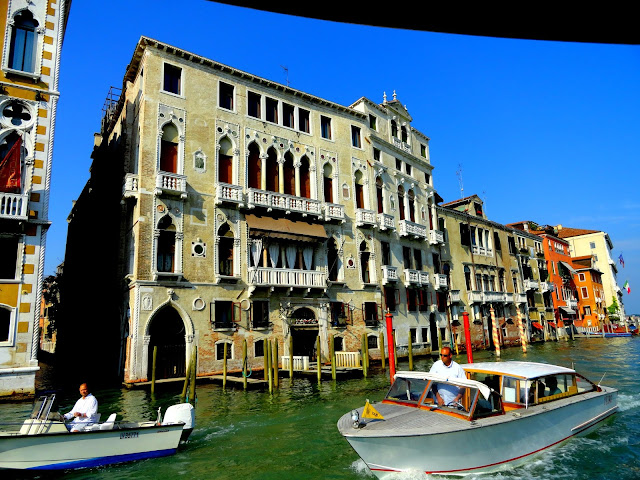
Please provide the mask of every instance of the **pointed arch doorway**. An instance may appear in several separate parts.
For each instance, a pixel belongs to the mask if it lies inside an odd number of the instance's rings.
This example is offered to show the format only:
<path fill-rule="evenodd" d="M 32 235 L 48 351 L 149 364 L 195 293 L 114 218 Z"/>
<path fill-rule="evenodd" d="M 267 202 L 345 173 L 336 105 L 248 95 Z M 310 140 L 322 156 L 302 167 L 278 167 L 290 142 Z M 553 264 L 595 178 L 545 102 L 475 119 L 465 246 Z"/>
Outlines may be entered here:
<path fill-rule="evenodd" d="M 150 336 L 148 356 L 148 379 L 152 379 L 153 357 L 153 353 L 154 347 L 158 347 L 156 359 L 156 379 L 163 379 L 180 377 L 184 377 L 186 373 L 186 360 L 185 327 L 184 323 L 180 315 L 173 307 L 168 306 L 157 312 L 152 320 L 149 329 L 149 336 Z"/>

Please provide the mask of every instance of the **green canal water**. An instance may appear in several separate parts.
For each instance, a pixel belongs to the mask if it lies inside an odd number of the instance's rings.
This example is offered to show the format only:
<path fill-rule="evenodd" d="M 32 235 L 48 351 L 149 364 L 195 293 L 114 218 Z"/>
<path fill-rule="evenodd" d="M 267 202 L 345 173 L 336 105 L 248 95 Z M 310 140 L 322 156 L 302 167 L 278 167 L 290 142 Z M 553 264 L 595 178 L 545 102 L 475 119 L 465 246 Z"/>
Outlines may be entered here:
<path fill-rule="evenodd" d="M 182 479 L 327 479 L 362 480 L 374 478 L 337 430 L 336 423 L 341 414 L 363 405 L 368 398 L 372 402 L 382 400 L 388 386 L 388 372 L 378 371 L 366 378 L 317 383 L 315 378 L 295 378 L 292 386 L 287 378 L 281 379 L 281 387 L 272 395 L 264 391 L 223 390 L 218 384 L 198 384 L 195 429 L 188 442 L 174 456 L 106 467 L 68 472 L 61 474 L 17 477 L 2 471 L 0 478 L 131 479 Z M 620 338 L 615 339 L 585 339 L 530 345 L 526 355 L 518 348 L 503 349 L 501 359 L 538 361 L 573 367 L 596 383 L 604 376 L 602 383 L 619 389 L 619 412 L 599 429 L 585 437 L 576 438 L 543 454 L 520 467 L 489 475 L 469 475 L 466 479 L 640 479 L 640 383 L 638 379 L 640 356 L 640 338 Z M 177 403 L 180 387 L 176 384 L 159 392 L 153 397 L 147 391 L 119 389 L 95 391 L 103 417 L 114 411 L 126 419 L 155 419 L 157 408 Z M 0 419 L 4 421 L 27 416 L 32 406 L 24 403 L 0 404 Z M 58 395 L 63 411 L 76 401 L 76 391 Z M 400 480 L 443 478 L 416 473 L 397 475 Z M 414 361 L 415 370 L 429 370 L 432 360 L 424 358 Z M 496 360 L 491 352 L 474 352 L 474 360 Z M 465 445 L 450 445 L 463 455 Z M 456 360 L 466 364 L 466 355 L 459 355 Z M 407 369 L 407 364 L 401 361 L 398 369 Z"/>

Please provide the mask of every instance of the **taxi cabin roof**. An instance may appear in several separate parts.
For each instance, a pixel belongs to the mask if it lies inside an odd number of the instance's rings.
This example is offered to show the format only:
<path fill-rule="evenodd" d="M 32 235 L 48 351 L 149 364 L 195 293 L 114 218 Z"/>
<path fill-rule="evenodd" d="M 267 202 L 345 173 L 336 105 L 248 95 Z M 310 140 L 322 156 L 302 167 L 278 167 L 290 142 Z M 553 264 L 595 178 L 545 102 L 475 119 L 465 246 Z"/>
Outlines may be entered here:
<path fill-rule="evenodd" d="M 572 369 L 559 366 L 541 363 L 516 361 L 506 361 L 504 362 L 482 362 L 460 365 L 467 371 L 481 371 L 490 373 L 492 372 L 497 374 L 523 378 L 535 378 L 558 374 L 571 374 L 576 372 Z"/>

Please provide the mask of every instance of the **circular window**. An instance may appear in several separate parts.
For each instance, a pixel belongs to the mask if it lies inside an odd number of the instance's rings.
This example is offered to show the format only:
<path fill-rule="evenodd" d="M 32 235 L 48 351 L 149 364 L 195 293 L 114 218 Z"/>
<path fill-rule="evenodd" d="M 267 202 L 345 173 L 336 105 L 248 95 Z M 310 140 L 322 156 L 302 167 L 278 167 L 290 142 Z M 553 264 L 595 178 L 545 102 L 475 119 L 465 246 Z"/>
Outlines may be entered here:
<path fill-rule="evenodd" d="M 201 298 L 196 298 L 193 302 L 193 310 L 195 310 L 200 311 L 204 309 L 206 305 L 205 301 Z"/>
<path fill-rule="evenodd" d="M 13 99 L 10 99 L 0 104 L 0 120 L 4 126 L 11 128 L 19 128 L 24 129 L 30 127 L 35 121 L 35 115 L 31 106 L 21 101 Z"/>

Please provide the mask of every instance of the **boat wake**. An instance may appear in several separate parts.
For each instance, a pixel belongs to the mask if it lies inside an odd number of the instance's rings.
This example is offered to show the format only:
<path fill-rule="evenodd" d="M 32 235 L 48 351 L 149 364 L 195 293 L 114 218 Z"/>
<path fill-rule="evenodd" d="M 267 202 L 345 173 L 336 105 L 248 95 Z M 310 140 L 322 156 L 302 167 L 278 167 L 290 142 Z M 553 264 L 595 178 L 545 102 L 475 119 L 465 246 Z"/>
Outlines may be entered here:
<path fill-rule="evenodd" d="M 636 395 L 630 395 L 618 393 L 618 406 L 620 412 L 629 410 L 635 408 L 640 407 L 640 398 Z"/>

